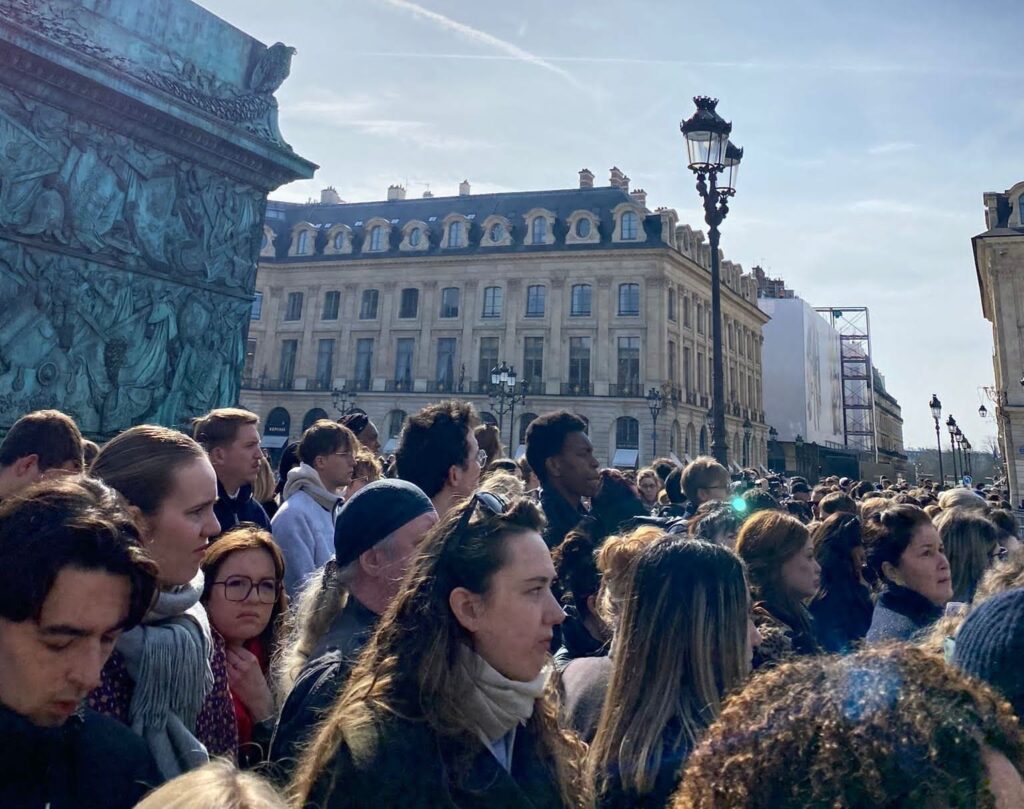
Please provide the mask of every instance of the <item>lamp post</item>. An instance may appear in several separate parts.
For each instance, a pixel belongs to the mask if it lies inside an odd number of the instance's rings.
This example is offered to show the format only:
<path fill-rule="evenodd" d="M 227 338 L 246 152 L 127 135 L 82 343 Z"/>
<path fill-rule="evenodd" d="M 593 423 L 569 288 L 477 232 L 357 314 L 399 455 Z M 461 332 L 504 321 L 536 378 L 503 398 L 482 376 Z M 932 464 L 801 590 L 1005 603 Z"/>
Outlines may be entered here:
<path fill-rule="evenodd" d="M 941 488 L 944 482 L 944 477 L 942 461 L 942 451 L 940 435 L 941 403 L 934 393 L 931 399 L 929 405 L 934 422 L 938 452 L 939 476 L 939 483 Z"/>
<path fill-rule="evenodd" d="M 334 388 L 331 393 L 332 403 L 336 410 L 343 416 L 349 413 L 351 408 L 355 406 L 356 395 L 356 391 L 348 391 L 346 382 L 340 389 Z"/>
<path fill-rule="evenodd" d="M 652 460 L 657 457 L 657 420 L 663 406 L 664 397 L 661 391 L 651 386 L 646 397 L 648 407 L 652 417 Z"/>
<path fill-rule="evenodd" d="M 954 434 L 958 453 L 958 457 L 960 469 L 960 477 L 962 478 L 966 473 L 966 469 L 963 450 L 963 443 L 964 437 L 962 432 L 958 425 Z"/>
<path fill-rule="evenodd" d="M 778 431 L 772 426 L 770 426 L 768 432 L 769 443 L 773 449 L 769 456 L 770 459 L 773 454 L 777 456 L 778 448 Z M 769 471 L 771 471 L 771 465 L 769 460 Z M 783 472 L 785 465 L 783 462 Z"/>
<path fill-rule="evenodd" d="M 972 447 L 966 436 L 964 436 L 961 443 L 962 448 L 965 454 L 966 464 L 966 475 L 973 477 L 971 451 Z"/>
<path fill-rule="evenodd" d="M 804 444 L 804 440 L 801 434 L 797 434 L 794 441 L 796 474 L 800 475 L 802 470 L 801 469 L 802 452 Z"/>
<path fill-rule="evenodd" d="M 955 435 L 957 428 L 957 424 L 951 413 L 946 422 L 946 426 L 949 433 L 953 466 L 954 487 L 959 477 L 957 467 L 957 462 L 955 440 Z"/>
<path fill-rule="evenodd" d="M 509 366 L 503 361 L 499 366 L 495 366 L 491 372 L 491 380 L 490 403 L 491 409 L 497 412 L 499 420 L 499 435 L 503 428 L 503 420 L 506 413 L 510 415 L 509 447 L 511 452 L 515 452 L 513 441 L 514 435 L 514 412 L 516 404 L 525 403 L 529 385 L 525 380 L 519 383 L 514 366 Z"/>
<path fill-rule="evenodd" d="M 686 141 L 689 168 L 697 177 L 696 188 L 703 202 L 706 223 L 709 227 L 709 238 L 711 269 L 712 323 L 713 356 L 712 361 L 712 455 L 723 465 L 727 465 L 728 449 L 726 440 L 721 309 L 721 286 L 718 249 L 720 240 L 719 226 L 728 213 L 728 199 L 735 194 L 736 180 L 743 151 L 729 142 L 732 125 L 720 117 L 715 110 L 718 100 L 704 96 L 698 96 L 693 99 L 697 109 L 693 116 L 679 124 Z"/>
<path fill-rule="evenodd" d="M 744 468 L 750 466 L 750 446 L 753 426 L 748 416 L 746 417 L 742 425 L 744 433 L 744 443 L 742 457 L 742 464 Z"/>

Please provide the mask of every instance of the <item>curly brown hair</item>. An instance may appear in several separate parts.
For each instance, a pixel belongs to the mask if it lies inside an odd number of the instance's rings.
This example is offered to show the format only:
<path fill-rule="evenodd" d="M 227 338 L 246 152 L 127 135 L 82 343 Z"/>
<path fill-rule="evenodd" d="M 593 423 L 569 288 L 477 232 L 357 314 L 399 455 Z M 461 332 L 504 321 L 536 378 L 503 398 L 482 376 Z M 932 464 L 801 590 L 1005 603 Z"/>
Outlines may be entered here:
<path fill-rule="evenodd" d="M 922 650 L 902 645 L 886 645 L 843 657 L 802 658 L 756 676 L 744 691 L 728 701 L 719 718 L 690 759 L 671 809 L 825 809 L 938 805 L 946 809 L 991 808 L 995 806 L 982 756 L 986 745 L 1002 754 L 1019 770 L 1024 770 L 1024 736 L 1008 704 L 983 684 L 969 678 Z"/>

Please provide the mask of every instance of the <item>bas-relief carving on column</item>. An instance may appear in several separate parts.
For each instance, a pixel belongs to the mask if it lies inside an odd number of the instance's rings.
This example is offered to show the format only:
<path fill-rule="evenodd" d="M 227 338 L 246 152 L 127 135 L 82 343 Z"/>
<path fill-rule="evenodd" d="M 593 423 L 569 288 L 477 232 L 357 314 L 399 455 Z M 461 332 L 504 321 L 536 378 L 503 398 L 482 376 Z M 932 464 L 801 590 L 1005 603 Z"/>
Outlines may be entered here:
<path fill-rule="evenodd" d="M 106 434 L 149 419 L 175 425 L 211 407 L 237 401 L 238 373 L 244 358 L 244 342 L 262 220 L 263 195 L 255 189 L 229 181 L 197 165 L 179 161 L 114 132 L 69 117 L 60 110 L 0 87 L 0 297 L 8 314 L 0 319 L 0 423 L 9 423 L 30 409 L 55 406 L 73 414 L 87 433 Z"/>

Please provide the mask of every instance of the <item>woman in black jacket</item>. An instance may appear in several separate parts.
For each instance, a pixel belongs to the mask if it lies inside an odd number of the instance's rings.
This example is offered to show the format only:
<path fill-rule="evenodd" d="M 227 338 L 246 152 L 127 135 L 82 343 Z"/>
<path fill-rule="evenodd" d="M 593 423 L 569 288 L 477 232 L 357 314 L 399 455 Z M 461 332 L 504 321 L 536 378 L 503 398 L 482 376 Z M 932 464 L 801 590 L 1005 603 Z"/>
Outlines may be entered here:
<path fill-rule="evenodd" d="M 864 638 L 870 626 L 874 607 L 869 586 L 863 576 L 865 553 L 862 539 L 860 517 L 845 513 L 836 513 L 815 526 L 811 533 L 816 558 L 821 568 L 821 585 L 809 608 L 815 620 L 817 636 L 825 651 L 835 653 L 847 653 L 853 650 Z"/>
<path fill-rule="evenodd" d="M 863 531 L 868 569 L 879 591 L 866 641 L 870 644 L 893 640 L 910 640 L 932 625 L 942 614 L 944 606 L 953 597 L 952 576 L 941 538 L 927 514 L 920 508 L 910 505 L 895 505 L 874 513 L 866 521 Z"/>
<path fill-rule="evenodd" d="M 456 806 L 462 809 L 499 809 L 529 806 L 538 809 L 567 809 L 587 804 L 582 771 L 583 745 L 557 726 L 555 705 L 547 687 L 552 631 L 565 617 L 551 591 L 555 571 L 540 532 L 544 521 L 536 504 L 523 497 L 508 504 L 497 495 L 481 492 L 455 510 L 425 538 L 400 591 L 363 652 L 344 689 L 299 763 L 292 789 L 296 806 L 314 805 L 323 809 Z"/>

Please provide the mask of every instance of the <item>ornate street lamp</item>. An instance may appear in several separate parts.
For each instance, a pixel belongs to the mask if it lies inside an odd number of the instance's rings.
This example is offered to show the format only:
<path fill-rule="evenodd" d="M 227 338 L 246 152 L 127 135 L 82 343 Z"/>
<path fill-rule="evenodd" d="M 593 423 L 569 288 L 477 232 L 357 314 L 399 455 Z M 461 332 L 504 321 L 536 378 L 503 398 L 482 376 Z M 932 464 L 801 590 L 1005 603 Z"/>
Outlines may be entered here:
<path fill-rule="evenodd" d="M 987 418 L 988 414 L 987 408 L 985 406 L 983 402 L 979 407 L 978 412 L 979 416 L 983 419 Z"/>
<path fill-rule="evenodd" d="M 940 435 L 941 403 L 937 396 L 934 393 L 931 399 L 929 405 L 934 422 L 938 449 L 939 477 L 939 482 L 940 488 L 944 483 L 944 477 L 942 461 L 942 451 Z"/>
<path fill-rule="evenodd" d="M 964 453 L 966 464 L 966 474 L 973 477 L 972 467 L 971 450 L 972 448 L 970 443 L 966 436 L 964 436 L 961 442 L 961 446 Z"/>
<path fill-rule="evenodd" d="M 514 366 L 509 366 L 504 360 L 500 365 L 492 368 L 491 375 L 490 406 L 492 410 L 497 412 L 499 420 L 499 435 L 503 428 L 503 418 L 507 412 L 510 416 L 510 422 L 509 443 L 510 451 L 514 453 L 514 412 L 517 404 L 525 403 L 529 384 L 525 381 L 519 382 Z"/>
<path fill-rule="evenodd" d="M 663 406 L 664 401 L 664 397 L 661 391 L 651 386 L 646 397 L 647 404 L 652 417 L 652 460 L 657 457 L 657 420 Z"/>
<path fill-rule="evenodd" d="M 712 455 L 723 465 L 727 464 L 728 448 L 726 440 L 721 309 L 721 286 L 719 260 L 720 225 L 728 213 L 728 199 L 735 194 L 737 173 L 744 151 L 728 142 L 732 126 L 716 113 L 717 99 L 698 95 L 693 99 L 697 109 L 693 116 L 679 125 L 686 141 L 689 168 L 697 177 L 696 187 L 703 201 L 706 222 L 709 227 L 709 239 L 711 267 L 712 319 L 713 356 L 712 361 Z"/>
<path fill-rule="evenodd" d="M 954 437 L 958 452 L 958 457 L 960 469 L 960 476 L 963 477 L 966 473 L 966 469 L 964 460 L 963 445 L 964 436 L 958 425 L 953 436 Z"/>
<path fill-rule="evenodd" d="M 742 457 L 742 464 L 744 468 L 750 466 L 750 446 L 753 426 L 748 416 L 746 417 L 742 425 L 744 434 L 744 443 Z"/>
<path fill-rule="evenodd" d="M 957 424 L 951 413 L 946 422 L 946 426 L 950 437 L 951 453 L 953 461 L 953 467 L 954 487 L 959 477 L 957 466 L 957 462 L 955 440 L 955 435 L 957 428 Z"/>
<path fill-rule="evenodd" d="M 768 432 L 769 444 L 771 444 L 773 449 L 772 453 L 769 453 L 769 460 L 772 454 L 777 454 L 778 450 L 778 431 L 772 426 L 770 426 Z M 769 461 L 769 471 L 771 467 L 771 465 Z"/>
<path fill-rule="evenodd" d="M 355 391 L 348 391 L 346 382 L 340 389 L 336 388 L 332 390 L 331 395 L 332 403 L 335 409 L 343 416 L 349 413 L 351 408 L 355 406 L 355 401 L 357 396 Z"/>
<path fill-rule="evenodd" d="M 804 444 L 804 440 L 801 434 L 797 434 L 794 441 L 796 469 L 797 476 L 801 474 L 801 457 Z"/>

